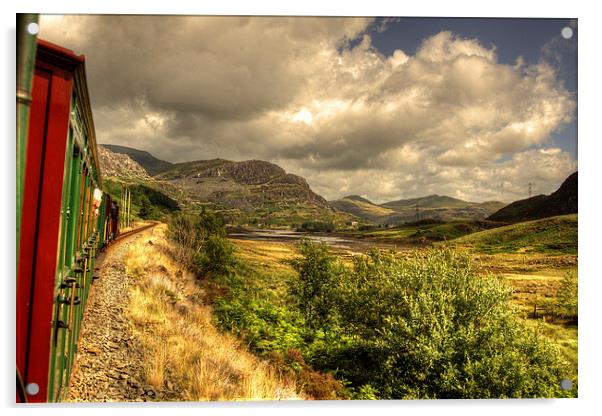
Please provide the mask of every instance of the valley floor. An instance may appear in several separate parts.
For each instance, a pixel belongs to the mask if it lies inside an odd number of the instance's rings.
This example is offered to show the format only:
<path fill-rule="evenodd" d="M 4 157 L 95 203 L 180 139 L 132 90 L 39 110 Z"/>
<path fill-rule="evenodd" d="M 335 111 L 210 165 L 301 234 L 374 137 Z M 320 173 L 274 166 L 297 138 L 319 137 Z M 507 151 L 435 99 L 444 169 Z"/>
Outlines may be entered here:
<path fill-rule="evenodd" d="M 118 247 L 108 254 L 100 279 L 96 283 L 82 337 L 78 369 L 73 377 L 69 399 L 73 401 L 137 401 L 160 400 L 194 401 L 217 400 L 280 400 L 313 398 L 332 399 L 347 397 L 340 384 L 329 375 L 316 372 L 306 365 L 299 351 L 291 350 L 283 356 L 271 348 L 298 344 L 299 332 L 287 301 L 287 288 L 296 275 L 288 260 L 297 257 L 296 239 L 270 239 L 260 235 L 230 236 L 238 263 L 235 280 L 196 279 L 173 261 L 173 245 L 165 239 L 166 225 L 161 224 Z M 511 302 L 520 317 L 559 346 L 573 370 L 575 381 L 577 373 L 578 327 L 555 318 L 546 308 L 555 300 L 563 274 L 577 270 L 577 255 L 568 253 L 534 252 L 499 252 L 472 250 L 471 256 L 480 273 L 499 275 L 512 290 Z M 346 261 L 372 244 L 362 240 L 359 245 L 342 244 L 334 235 L 332 239 L 323 239 L 339 257 Z M 390 243 L 376 242 L 381 248 L 396 249 Z M 404 245 L 399 251 L 402 256 L 411 247 Z M 411 250 L 423 250 L 425 246 L 417 243 Z M 234 315 L 243 321 L 227 322 Z M 456 249 L 471 250 L 465 246 Z"/>

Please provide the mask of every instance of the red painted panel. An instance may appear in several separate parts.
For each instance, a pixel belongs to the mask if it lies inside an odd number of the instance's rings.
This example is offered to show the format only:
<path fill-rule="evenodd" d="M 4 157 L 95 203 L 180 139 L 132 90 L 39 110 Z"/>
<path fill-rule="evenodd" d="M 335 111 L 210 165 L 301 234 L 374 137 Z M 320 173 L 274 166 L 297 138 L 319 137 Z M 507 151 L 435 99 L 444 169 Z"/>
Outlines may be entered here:
<path fill-rule="evenodd" d="M 26 204 L 36 204 L 35 195 L 31 195 L 32 200 L 27 198 L 28 183 L 33 182 L 38 178 L 39 182 L 37 204 L 37 216 L 35 235 L 34 251 L 30 257 L 23 251 L 20 256 L 23 262 L 32 262 L 31 274 L 22 276 L 21 271 L 26 271 L 27 267 L 19 268 L 19 281 L 31 279 L 29 314 L 36 319 L 29 319 L 28 338 L 26 355 L 25 384 L 34 383 L 39 385 L 39 393 L 34 396 L 28 396 L 28 402 L 47 402 L 50 351 L 58 237 L 59 230 L 65 155 L 72 87 L 71 73 L 56 69 L 52 74 L 46 112 L 44 120 L 32 116 L 30 131 L 32 132 L 28 138 L 28 157 L 30 148 L 41 150 L 41 154 L 34 155 L 41 160 L 41 171 L 30 170 L 30 164 L 28 159 L 25 182 Z M 39 130 L 39 123 L 46 125 L 42 137 L 33 135 L 33 131 Z M 38 78 L 37 70 L 34 82 L 34 102 Z"/>
<path fill-rule="evenodd" d="M 24 188 L 24 200 L 22 214 L 21 234 L 19 251 L 20 255 L 18 267 L 16 315 L 16 351 L 17 367 L 22 377 L 24 377 L 26 365 L 27 340 L 31 302 L 31 288 L 33 268 L 33 260 L 35 256 L 35 240 L 37 221 L 37 212 L 42 164 L 43 146 L 47 105 L 47 99 L 50 87 L 51 73 L 37 69 L 34 74 L 30 120 L 26 161 L 26 168 Z"/>

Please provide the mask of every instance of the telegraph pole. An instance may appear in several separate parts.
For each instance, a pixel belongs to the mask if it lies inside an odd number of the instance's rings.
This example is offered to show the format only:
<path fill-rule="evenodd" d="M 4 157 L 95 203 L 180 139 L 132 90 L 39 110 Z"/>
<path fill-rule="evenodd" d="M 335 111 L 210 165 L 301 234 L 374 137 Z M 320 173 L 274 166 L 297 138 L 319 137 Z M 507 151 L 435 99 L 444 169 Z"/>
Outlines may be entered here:
<path fill-rule="evenodd" d="M 415 212 L 416 210 L 416 221 L 419 221 L 419 200 L 417 200 L 416 203 Z"/>
<path fill-rule="evenodd" d="M 128 227 L 130 227 L 131 213 L 131 193 L 128 188 Z"/>
<path fill-rule="evenodd" d="M 125 227 L 125 188 L 123 188 L 121 193 L 120 208 L 120 223 L 122 227 Z"/>

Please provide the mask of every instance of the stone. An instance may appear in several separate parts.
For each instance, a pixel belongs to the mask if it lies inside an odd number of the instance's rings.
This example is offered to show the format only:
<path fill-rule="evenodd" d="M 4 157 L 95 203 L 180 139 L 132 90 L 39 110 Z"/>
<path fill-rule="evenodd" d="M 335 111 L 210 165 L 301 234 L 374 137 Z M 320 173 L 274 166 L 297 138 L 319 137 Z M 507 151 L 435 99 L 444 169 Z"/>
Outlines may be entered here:
<path fill-rule="evenodd" d="M 94 346 L 90 346 L 86 348 L 86 350 L 89 354 L 96 355 L 100 354 L 101 352 L 101 351 L 98 347 Z"/>

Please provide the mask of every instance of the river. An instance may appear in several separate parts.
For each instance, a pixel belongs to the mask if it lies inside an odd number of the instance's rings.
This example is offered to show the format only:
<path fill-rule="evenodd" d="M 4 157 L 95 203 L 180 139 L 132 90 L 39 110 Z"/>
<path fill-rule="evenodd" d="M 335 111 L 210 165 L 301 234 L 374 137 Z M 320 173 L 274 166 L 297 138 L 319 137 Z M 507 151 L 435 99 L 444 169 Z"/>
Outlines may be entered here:
<path fill-rule="evenodd" d="M 251 229 L 242 231 L 238 230 L 227 233 L 229 237 L 233 239 L 276 242 L 291 243 L 298 241 L 302 238 L 307 238 L 311 240 L 323 242 L 334 248 L 358 253 L 362 253 L 375 246 L 384 249 L 406 250 L 414 247 L 400 245 L 387 242 L 373 240 L 361 239 L 336 234 L 312 233 L 306 233 L 289 230 L 275 229 Z"/>

